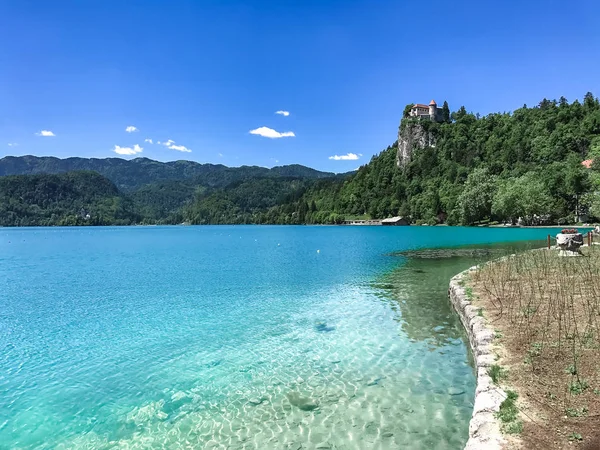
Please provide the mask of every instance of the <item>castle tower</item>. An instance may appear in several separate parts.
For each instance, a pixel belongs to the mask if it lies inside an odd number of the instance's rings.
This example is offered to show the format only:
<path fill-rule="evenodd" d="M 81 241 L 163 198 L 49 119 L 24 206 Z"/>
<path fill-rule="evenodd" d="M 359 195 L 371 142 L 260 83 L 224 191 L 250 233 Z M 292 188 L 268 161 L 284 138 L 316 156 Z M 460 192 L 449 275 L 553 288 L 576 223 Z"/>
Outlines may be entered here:
<path fill-rule="evenodd" d="M 429 112 L 430 120 L 435 121 L 437 121 L 437 105 L 435 101 L 436 100 L 431 100 L 431 101 L 429 104 Z"/>

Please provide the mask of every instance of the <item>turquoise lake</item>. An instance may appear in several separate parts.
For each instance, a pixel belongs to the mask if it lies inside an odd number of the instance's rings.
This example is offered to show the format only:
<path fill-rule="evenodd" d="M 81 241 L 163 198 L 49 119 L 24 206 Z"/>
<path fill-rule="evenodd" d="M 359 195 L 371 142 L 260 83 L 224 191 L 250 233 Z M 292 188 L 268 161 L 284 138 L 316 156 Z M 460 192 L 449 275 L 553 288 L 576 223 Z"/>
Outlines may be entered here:
<path fill-rule="evenodd" d="M 461 449 L 466 441 L 476 381 L 464 333 L 446 298 L 449 278 L 461 270 L 517 248 L 542 245 L 546 235 L 557 230 L 430 227 L 207 226 L 203 227 L 137 227 L 0 229 L 0 448 L 5 449 L 205 449 Z"/>

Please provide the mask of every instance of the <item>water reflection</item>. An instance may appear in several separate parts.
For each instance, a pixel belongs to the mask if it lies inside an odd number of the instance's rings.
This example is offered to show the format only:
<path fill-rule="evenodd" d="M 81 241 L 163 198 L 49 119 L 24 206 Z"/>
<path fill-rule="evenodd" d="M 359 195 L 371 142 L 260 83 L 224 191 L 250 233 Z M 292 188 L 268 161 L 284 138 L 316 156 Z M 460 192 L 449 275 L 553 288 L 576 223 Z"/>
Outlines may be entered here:
<path fill-rule="evenodd" d="M 435 347 L 443 346 L 449 344 L 454 340 L 463 338 L 465 333 L 447 298 L 448 282 L 454 275 L 474 265 L 509 254 L 543 246 L 541 242 L 532 241 L 515 243 L 471 246 L 458 248 L 417 250 L 394 253 L 389 256 L 402 258 L 403 262 L 398 268 L 382 276 L 373 286 L 383 300 L 389 302 L 391 308 L 397 312 L 397 317 L 402 329 L 411 340 L 424 341 Z"/>

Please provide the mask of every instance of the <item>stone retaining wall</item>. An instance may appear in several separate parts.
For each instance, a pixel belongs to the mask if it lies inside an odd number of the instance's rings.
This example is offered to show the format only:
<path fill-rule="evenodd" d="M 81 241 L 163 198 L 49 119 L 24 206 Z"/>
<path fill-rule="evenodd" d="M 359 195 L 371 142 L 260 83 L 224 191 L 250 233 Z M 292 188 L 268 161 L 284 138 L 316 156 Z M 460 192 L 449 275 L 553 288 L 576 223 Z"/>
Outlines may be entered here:
<path fill-rule="evenodd" d="M 495 359 L 492 349 L 492 342 L 494 338 L 494 331 L 487 328 L 484 318 L 478 315 L 478 308 L 474 307 L 466 295 L 465 289 L 460 283 L 470 272 L 475 271 L 477 267 L 473 267 L 451 278 L 449 289 L 449 298 L 461 321 L 467 333 L 474 358 L 477 377 L 477 384 L 473 412 L 469 427 L 469 438 L 465 448 L 469 450 L 498 450 L 503 448 L 505 441 L 500 430 L 500 424 L 495 415 L 506 396 L 505 392 L 493 383 L 491 378 L 488 374 L 488 367 L 494 364 Z"/>

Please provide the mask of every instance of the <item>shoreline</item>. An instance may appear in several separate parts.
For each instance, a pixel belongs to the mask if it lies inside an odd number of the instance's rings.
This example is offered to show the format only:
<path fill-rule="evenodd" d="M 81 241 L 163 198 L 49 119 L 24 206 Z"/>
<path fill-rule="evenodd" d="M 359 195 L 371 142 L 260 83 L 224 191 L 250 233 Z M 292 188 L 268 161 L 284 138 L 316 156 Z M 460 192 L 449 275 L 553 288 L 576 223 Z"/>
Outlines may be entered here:
<path fill-rule="evenodd" d="M 464 283 L 467 276 L 478 268 L 474 266 L 456 275 L 450 280 L 448 296 L 453 307 L 460 319 L 467 334 L 475 364 L 476 378 L 477 378 L 473 410 L 472 416 L 469 423 L 469 437 L 464 449 L 469 450 L 502 450 L 506 442 L 500 428 L 500 421 L 496 418 L 496 414 L 500 409 L 500 405 L 506 397 L 506 393 L 494 384 L 488 372 L 489 367 L 494 364 L 495 359 L 492 349 L 492 343 L 495 338 L 495 332 L 487 327 L 484 318 L 478 315 L 479 309 L 473 306 L 467 295 Z"/>
<path fill-rule="evenodd" d="M 600 416 L 600 377 L 597 372 L 598 336 L 582 326 L 595 318 L 599 307 L 597 294 L 600 261 L 597 247 L 583 244 L 580 258 L 564 258 L 557 249 L 539 248 L 492 260 L 472 268 L 472 272 L 463 278 L 463 293 L 483 322 L 494 329 L 495 339 L 490 343 L 494 356 L 494 362 L 488 371 L 497 387 L 501 386 L 507 397 L 496 416 L 506 443 L 503 448 L 546 448 L 550 449 L 583 448 L 598 448 Z"/>
<path fill-rule="evenodd" d="M 228 224 L 198 224 L 181 223 L 177 224 L 119 224 L 97 225 L 89 225 L 85 224 L 79 225 L 34 225 L 12 226 L 0 226 L 1 229 L 40 228 L 86 228 L 109 227 L 121 227 L 125 228 L 132 227 L 194 227 L 217 226 L 279 226 L 283 227 L 288 226 L 316 226 L 339 227 L 382 227 L 382 224 L 320 224 L 316 223 L 312 224 L 305 223 L 297 224 L 285 224 L 267 223 L 257 224 L 255 223 L 241 224 L 232 223 Z M 420 225 L 415 224 L 383 226 L 385 228 L 428 227 L 434 228 L 441 227 L 466 228 L 479 229 L 483 228 L 506 229 L 552 229 L 575 228 L 582 229 L 581 232 L 594 231 L 594 225 L 552 225 L 530 226 L 479 225 L 473 226 L 440 224 L 432 225 L 424 224 Z"/>

